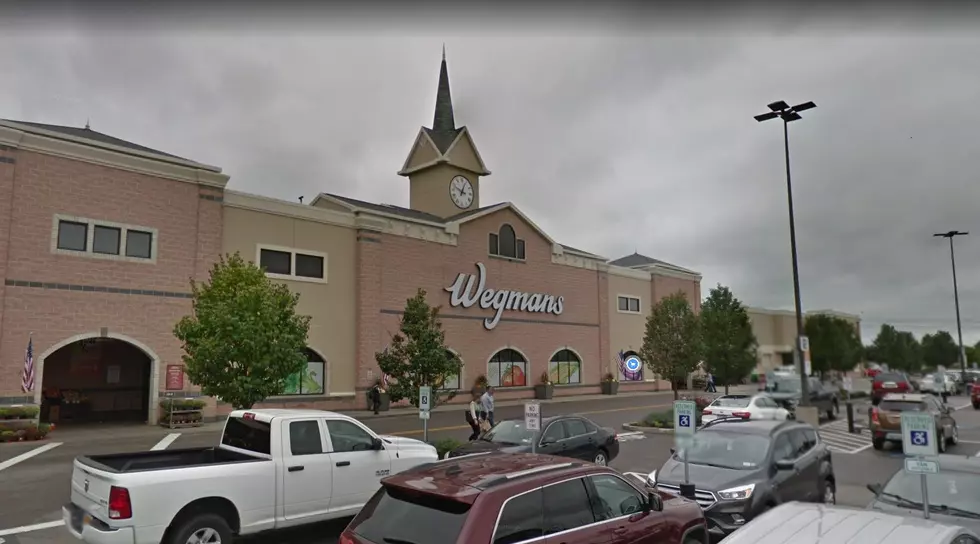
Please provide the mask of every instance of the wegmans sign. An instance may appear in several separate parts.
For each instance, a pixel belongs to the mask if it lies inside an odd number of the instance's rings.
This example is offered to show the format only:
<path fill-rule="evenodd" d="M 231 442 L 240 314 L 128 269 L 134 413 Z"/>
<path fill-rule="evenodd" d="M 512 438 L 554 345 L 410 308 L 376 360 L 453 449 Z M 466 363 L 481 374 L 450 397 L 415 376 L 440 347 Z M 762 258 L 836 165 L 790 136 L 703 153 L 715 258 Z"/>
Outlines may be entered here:
<path fill-rule="evenodd" d="M 546 313 L 560 316 L 563 311 L 563 297 L 540 293 L 529 293 L 513 290 L 486 288 L 486 270 L 483 263 L 476 262 L 477 274 L 460 273 L 453 284 L 444 290 L 450 293 L 450 307 L 470 308 L 478 304 L 481 309 L 494 310 L 494 315 L 483 320 L 486 330 L 492 330 L 496 327 L 505 311 L 517 311 L 531 313 Z"/>

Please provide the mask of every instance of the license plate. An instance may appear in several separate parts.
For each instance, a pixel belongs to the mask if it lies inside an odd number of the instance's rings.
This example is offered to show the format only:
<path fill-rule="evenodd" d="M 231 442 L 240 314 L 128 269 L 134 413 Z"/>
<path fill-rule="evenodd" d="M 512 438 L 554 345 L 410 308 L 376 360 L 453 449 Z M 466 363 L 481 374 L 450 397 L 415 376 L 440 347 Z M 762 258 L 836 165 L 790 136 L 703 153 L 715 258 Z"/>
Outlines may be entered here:
<path fill-rule="evenodd" d="M 893 382 L 887 382 L 883 384 L 883 387 L 889 389 L 893 389 L 897 388 L 897 384 Z"/>
<path fill-rule="evenodd" d="M 889 440 L 902 440 L 902 436 L 901 433 L 887 433 L 886 435 L 886 439 Z"/>

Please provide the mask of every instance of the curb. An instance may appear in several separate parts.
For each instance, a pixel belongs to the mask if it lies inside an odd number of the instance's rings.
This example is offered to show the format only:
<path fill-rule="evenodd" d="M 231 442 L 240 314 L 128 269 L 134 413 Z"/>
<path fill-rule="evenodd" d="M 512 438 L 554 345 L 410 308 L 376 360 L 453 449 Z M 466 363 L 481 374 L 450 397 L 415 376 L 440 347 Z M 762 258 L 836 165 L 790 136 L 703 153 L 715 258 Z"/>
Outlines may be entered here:
<path fill-rule="evenodd" d="M 622 424 L 622 428 L 629 431 L 633 431 L 646 433 L 661 434 L 674 434 L 674 429 L 670 428 L 664 428 L 650 427 L 637 425 L 627 424 Z"/>

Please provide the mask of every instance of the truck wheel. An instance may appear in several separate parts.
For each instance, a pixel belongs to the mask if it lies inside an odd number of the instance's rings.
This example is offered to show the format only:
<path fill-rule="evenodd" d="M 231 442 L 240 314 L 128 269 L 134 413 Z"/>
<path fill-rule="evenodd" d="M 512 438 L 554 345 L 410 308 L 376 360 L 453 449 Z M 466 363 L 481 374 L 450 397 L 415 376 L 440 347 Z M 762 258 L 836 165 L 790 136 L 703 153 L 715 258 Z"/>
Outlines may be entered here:
<path fill-rule="evenodd" d="M 872 444 L 874 449 L 877 450 L 882 450 L 884 446 L 884 440 L 875 438 L 877 439 L 873 439 Z"/>
<path fill-rule="evenodd" d="M 168 544 L 232 544 L 233 534 L 226 520 L 217 514 L 200 514 L 186 519 L 174 527 L 170 534 Z"/>
<path fill-rule="evenodd" d="M 975 400 L 972 404 L 973 408 L 976 410 L 980 410 L 980 402 L 976 401 Z"/>

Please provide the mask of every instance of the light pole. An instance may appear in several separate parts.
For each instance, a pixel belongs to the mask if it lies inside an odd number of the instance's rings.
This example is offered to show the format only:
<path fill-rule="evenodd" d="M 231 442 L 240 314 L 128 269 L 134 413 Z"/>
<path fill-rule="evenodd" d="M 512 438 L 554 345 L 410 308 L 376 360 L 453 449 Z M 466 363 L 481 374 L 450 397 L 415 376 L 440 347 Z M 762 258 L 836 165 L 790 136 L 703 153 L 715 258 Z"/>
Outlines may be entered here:
<path fill-rule="evenodd" d="M 809 390 L 805 365 L 803 345 L 804 329 L 799 280 L 799 274 L 791 177 L 788 134 L 788 123 L 802 119 L 799 112 L 815 108 L 816 104 L 811 101 L 790 107 L 785 101 L 777 101 L 767 105 L 771 111 L 754 116 L 758 123 L 778 118 L 783 121 L 784 133 L 784 142 L 790 235 L 797 332 L 796 350 L 801 382 L 801 392 L 800 405 L 805 406 L 809 405 Z"/>
<path fill-rule="evenodd" d="M 953 239 L 957 236 L 964 236 L 970 234 L 966 232 L 952 230 L 944 233 L 935 233 L 934 237 L 949 238 L 954 292 L 954 300 L 956 315 L 959 351 L 959 357 L 961 368 L 961 378 L 964 384 L 966 383 L 966 364 L 963 346 L 961 323 L 960 312 L 958 298 L 958 290 L 956 274 L 955 257 Z"/>

